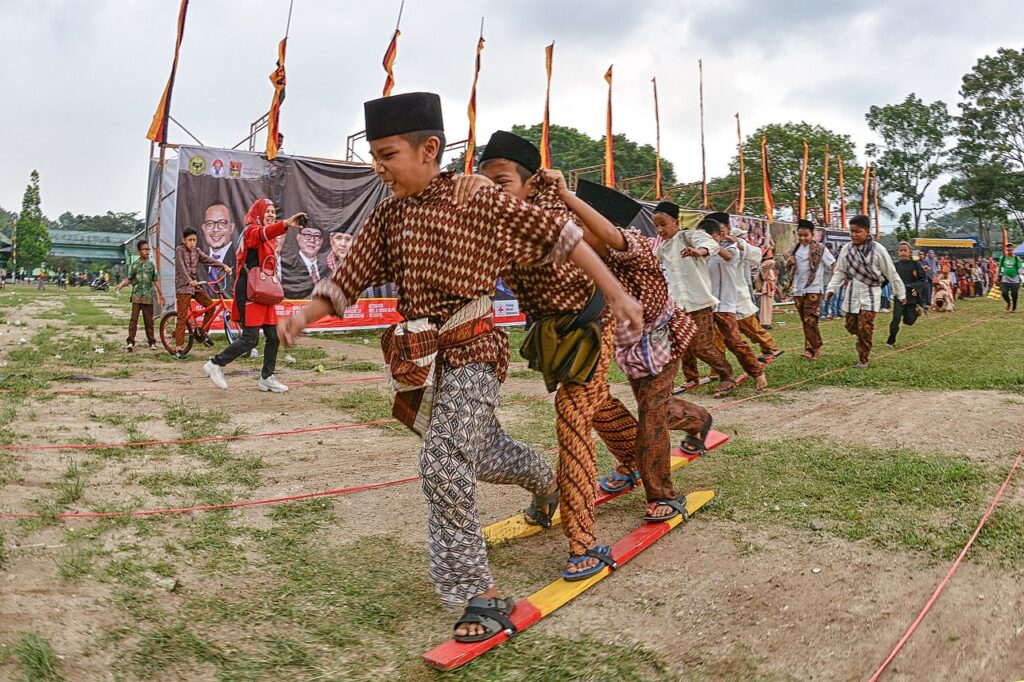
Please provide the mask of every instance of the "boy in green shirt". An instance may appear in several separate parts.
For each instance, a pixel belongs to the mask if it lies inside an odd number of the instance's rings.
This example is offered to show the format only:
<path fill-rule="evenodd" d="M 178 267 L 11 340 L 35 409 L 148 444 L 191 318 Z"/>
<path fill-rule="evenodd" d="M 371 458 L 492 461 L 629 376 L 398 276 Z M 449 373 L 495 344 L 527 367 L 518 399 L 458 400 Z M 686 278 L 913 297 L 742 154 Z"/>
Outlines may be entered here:
<path fill-rule="evenodd" d="M 1021 271 L 1024 267 L 1024 263 L 1019 256 L 1014 255 L 1010 247 L 1006 246 L 1004 250 L 1004 254 L 997 263 L 1000 277 L 1000 289 L 1006 305 L 1006 311 L 1016 312 L 1021 279 Z"/>
<path fill-rule="evenodd" d="M 156 286 L 157 276 L 155 265 L 150 259 L 150 246 L 145 240 L 137 242 L 137 248 L 140 258 L 130 267 L 127 277 L 117 285 L 116 292 L 130 284 L 132 309 L 126 346 L 127 352 L 132 352 L 134 348 L 139 316 L 142 312 L 147 340 L 152 351 L 157 349 L 154 332 L 153 305 L 154 296 L 162 309 L 165 303 L 159 286 Z"/>

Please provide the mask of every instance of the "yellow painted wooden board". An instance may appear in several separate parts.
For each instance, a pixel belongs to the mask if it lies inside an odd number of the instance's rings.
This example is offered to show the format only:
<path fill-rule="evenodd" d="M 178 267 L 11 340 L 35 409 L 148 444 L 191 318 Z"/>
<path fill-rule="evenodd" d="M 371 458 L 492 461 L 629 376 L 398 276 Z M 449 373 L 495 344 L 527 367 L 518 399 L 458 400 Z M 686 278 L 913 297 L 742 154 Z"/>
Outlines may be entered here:
<path fill-rule="evenodd" d="M 508 518 L 484 527 L 483 532 L 486 542 L 492 546 L 513 540 L 525 538 L 541 532 L 546 529 L 539 526 L 528 523 L 523 513 L 518 513 Z M 678 456 L 672 456 L 670 462 L 670 469 L 674 470 L 689 463 L 689 458 Z M 552 519 L 552 526 L 560 524 L 560 512 L 556 511 Z"/>

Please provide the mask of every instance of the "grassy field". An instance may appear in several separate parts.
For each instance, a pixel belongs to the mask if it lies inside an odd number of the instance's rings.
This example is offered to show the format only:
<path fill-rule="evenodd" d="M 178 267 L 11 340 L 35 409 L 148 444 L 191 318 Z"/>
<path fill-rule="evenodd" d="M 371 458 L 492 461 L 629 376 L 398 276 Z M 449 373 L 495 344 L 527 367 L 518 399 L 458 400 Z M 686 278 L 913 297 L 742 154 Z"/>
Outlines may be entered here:
<path fill-rule="evenodd" d="M 536 627 L 455 673 L 441 674 L 420 664 L 419 654 L 445 638 L 454 618 L 440 607 L 427 580 L 423 503 L 417 487 L 255 508 L 162 516 L 65 522 L 56 515 L 69 510 L 113 511 L 141 507 L 209 504 L 302 491 L 336 482 L 316 475 L 333 461 L 331 434 L 286 451 L 284 441 L 202 443 L 35 453 L 0 450 L 0 511 L 34 511 L 43 518 L 0 521 L 0 618 L 17 611 L 18 622 L 0 630 L 0 679 L 239 680 L 561 680 L 788 679 L 754 640 L 739 643 L 728 657 L 702 653 L 700 663 L 681 663 L 672 651 L 626 637 Z M 779 558 L 753 538 L 778 532 L 797 545 L 830 542 L 864 555 L 874 551 L 925 570 L 955 558 L 1006 472 L 1011 446 L 988 461 L 902 444 L 883 447 L 783 433 L 777 436 L 739 437 L 676 476 L 685 489 L 714 488 L 719 496 L 680 532 L 726 543 L 742 536 L 744 554 Z M 87 373 L 120 384 L 145 373 L 171 374 L 184 366 L 195 376 L 199 360 L 176 364 L 167 354 L 122 353 L 123 301 L 74 289 L 66 295 L 18 288 L 0 293 L 3 334 L 27 340 L 3 345 L 0 443 L 79 441 L 92 444 L 245 434 L 253 429 L 248 410 L 260 411 L 265 426 L 304 412 L 332 424 L 389 417 L 388 398 L 376 384 L 293 392 L 285 408 L 250 402 L 242 412 L 222 394 L 194 393 L 120 397 L 32 395 L 32 389 L 69 386 L 67 373 Z M 854 390 L 997 391 L 1009 409 L 1024 403 L 1024 322 L 1001 313 L 1001 303 L 965 301 L 955 315 L 932 315 L 900 333 L 900 348 L 922 344 L 895 355 L 883 345 L 888 318 L 881 315 L 876 334 L 876 359 L 866 372 L 848 368 L 855 360 L 852 340 L 837 321 L 822 323 L 827 352 L 818 364 L 799 359 L 800 328 L 792 312 L 776 315 L 775 337 L 788 352 L 768 370 L 772 387 L 804 381 L 794 392 L 826 387 Z M 564 537 L 557 531 L 492 550 L 492 568 L 505 591 L 522 597 L 552 581 L 564 557 Z M 999 507 L 969 558 L 972 566 L 995 575 L 1024 576 L 1024 495 Z M 294 370 L 327 365 L 327 374 L 380 371 L 376 362 L 351 358 L 351 344 L 377 343 L 375 333 L 317 336 L 318 344 L 289 350 Z M 556 446 L 551 401 L 528 401 L 510 408 L 509 433 L 549 453 Z M 4 598 L 59 604 L 70 596 L 89 599 L 90 615 L 77 622 L 74 646 L 55 619 L 14 609 Z M 362 428 L 353 447 L 387 474 L 393 442 L 411 451 L 414 443 L 394 424 Z M 598 516 L 609 528 L 628 529 L 636 524 L 638 499 L 633 495 L 603 506 Z M 512 376 L 535 379 L 534 393 L 505 392 L 509 404 L 544 393 L 540 379 L 515 368 Z M 629 583 L 630 566 L 594 591 Z M 296 476 L 294 463 L 309 453 L 309 478 Z M 81 428 L 54 425 L 69 413 Z M 791 399 L 784 393 L 763 399 L 766 406 Z M 613 464 L 601 444 L 599 470 Z M 511 332 L 513 349 L 522 341 L 521 331 Z M 390 479 L 407 475 L 395 465 Z M 756 395 L 745 385 L 737 397 Z"/>

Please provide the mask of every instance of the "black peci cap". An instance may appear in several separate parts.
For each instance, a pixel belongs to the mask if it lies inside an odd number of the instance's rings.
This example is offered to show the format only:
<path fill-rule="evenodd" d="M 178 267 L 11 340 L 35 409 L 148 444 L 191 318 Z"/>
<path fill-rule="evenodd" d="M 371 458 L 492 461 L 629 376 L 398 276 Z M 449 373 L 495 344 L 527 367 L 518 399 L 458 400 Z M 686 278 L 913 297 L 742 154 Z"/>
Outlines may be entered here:
<path fill-rule="evenodd" d="M 419 92 L 401 94 L 369 101 L 364 103 L 364 112 L 367 142 L 395 135 L 421 131 L 443 131 L 444 127 L 440 98 L 434 93 Z"/>
<path fill-rule="evenodd" d="M 540 154 L 537 148 L 527 140 L 509 132 L 499 130 L 492 134 L 479 160 L 481 165 L 488 160 L 505 159 L 517 163 L 525 168 L 531 173 L 536 173 L 540 168 Z"/>
<path fill-rule="evenodd" d="M 728 213 L 719 211 L 721 212 L 713 212 L 706 215 L 704 218 L 714 220 L 727 227 L 730 225 L 730 216 Z"/>
<path fill-rule="evenodd" d="M 591 206 L 614 225 L 625 228 L 629 226 L 642 209 L 641 204 L 629 197 L 611 188 L 584 180 L 580 180 L 576 190 L 576 196 Z"/>
<path fill-rule="evenodd" d="M 661 201 L 654 209 L 653 213 L 662 213 L 667 215 L 676 220 L 678 220 L 679 208 L 676 204 L 666 201 Z"/>

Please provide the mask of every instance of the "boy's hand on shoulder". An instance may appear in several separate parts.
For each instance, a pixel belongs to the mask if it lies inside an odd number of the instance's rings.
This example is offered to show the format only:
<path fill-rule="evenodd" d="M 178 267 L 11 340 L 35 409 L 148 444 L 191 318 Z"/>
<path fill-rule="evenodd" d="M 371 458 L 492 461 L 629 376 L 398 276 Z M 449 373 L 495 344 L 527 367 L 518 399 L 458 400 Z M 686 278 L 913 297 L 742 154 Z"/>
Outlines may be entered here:
<path fill-rule="evenodd" d="M 452 199 L 456 206 L 462 206 L 470 202 L 480 189 L 494 184 L 491 180 L 483 175 L 474 174 L 470 175 L 462 175 L 454 177 L 454 186 Z"/>

